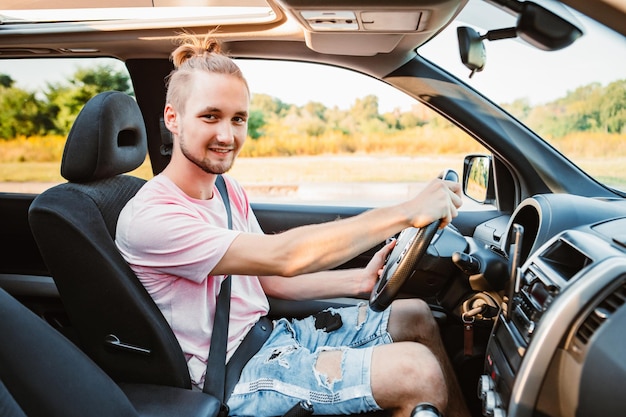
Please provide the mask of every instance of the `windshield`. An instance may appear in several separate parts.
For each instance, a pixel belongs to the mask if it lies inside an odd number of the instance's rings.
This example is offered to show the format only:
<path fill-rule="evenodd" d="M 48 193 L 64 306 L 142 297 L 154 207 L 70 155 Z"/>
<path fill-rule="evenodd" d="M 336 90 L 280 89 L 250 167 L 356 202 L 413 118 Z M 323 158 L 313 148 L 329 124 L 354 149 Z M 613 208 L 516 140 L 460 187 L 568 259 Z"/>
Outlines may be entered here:
<path fill-rule="evenodd" d="M 598 181 L 612 188 L 626 191 L 626 113 L 626 38 L 569 9 L 565 13 L 580 23 L 585 34 L 567 48 L 550 52 L 538 49 L 519 39 L 506 39 L 494 41 L 485 41 L 486 63 L 482 71 L 470 75 L 471 71 L 462 64 L 459 57 L 457 31 L 457 26 L 469 26 L 482 35 L 491 30 L 515 26 L 516 18 L 484 2 L 472 0 L 459 16 L 442 34 L 419 49 L 420 54 L 448 71 L 505 109 Z"/>

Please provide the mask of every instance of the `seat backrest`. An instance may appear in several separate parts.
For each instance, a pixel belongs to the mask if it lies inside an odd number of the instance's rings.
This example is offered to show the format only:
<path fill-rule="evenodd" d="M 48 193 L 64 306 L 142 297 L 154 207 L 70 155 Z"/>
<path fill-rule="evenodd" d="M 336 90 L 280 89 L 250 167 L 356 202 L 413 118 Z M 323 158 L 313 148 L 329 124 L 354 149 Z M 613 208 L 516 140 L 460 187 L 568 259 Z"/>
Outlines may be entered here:
<path fill-rule="evenodd" d="M 58 332 L 0 288 L 0 330 L 3 340 L 0 344 L 0 415 L 10 417 L 69 417 L 102 416 L 137 417 L 137 412 L 121 389 L 81 351 Z"/>
<path fill-rule="evenodd" d="M 57 287 L 82 349 L 117 382 L 137 382 L 191 388 L 190 378 L 182 350 L 167 322 L 154 302 L 115 246 L 114 238 L 117 221 L 120 211 L 146 181 L 126 174 L 144 162 L 147 149 L 146 133 L 141 111 L 133 98 L 120 92 L 106 92 L 93 97 L 80 112 L 68 136 L 63 156 L 61 172 L 68 182 L 46 190 L 34 200 L 29 210 L 29 223 L 43 259 Z"/>

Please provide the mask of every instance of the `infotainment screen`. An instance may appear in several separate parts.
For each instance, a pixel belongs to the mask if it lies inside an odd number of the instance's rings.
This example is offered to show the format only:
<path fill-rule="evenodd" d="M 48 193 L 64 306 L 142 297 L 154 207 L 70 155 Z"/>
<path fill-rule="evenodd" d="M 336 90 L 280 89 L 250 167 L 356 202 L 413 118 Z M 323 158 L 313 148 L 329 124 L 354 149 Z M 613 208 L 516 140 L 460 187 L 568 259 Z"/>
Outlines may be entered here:
<path fill-rule="evenodd" d="M 542 261 L 556 272 L 566 281 L 570 279 L 583 268 L 591 263 L 591 259 L 582 253 L 568 242 L 560 239 L 552 245 L 543 253 L 539 256 Z"/>

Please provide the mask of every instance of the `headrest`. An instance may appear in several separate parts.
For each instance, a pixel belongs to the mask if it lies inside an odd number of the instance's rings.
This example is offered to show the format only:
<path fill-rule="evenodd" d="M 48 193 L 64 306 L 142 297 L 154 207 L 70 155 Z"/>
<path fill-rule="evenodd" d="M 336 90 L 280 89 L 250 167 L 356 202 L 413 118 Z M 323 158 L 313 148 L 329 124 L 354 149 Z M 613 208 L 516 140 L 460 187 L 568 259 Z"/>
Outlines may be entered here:
<path fill-rule="evenodd" d="M 61 170 L 61 175 L 70 182 L 87 182 L 110 177 L 128 172 L 138 167 L 144 162 L 147 151 L 147 137 L 143 118 L 140 110 L 135 100 L 127 94 L 115 91 L 111 91 L 97 94 L 87 102 L 77 117 L 69 133 L 63 155 Z"/>

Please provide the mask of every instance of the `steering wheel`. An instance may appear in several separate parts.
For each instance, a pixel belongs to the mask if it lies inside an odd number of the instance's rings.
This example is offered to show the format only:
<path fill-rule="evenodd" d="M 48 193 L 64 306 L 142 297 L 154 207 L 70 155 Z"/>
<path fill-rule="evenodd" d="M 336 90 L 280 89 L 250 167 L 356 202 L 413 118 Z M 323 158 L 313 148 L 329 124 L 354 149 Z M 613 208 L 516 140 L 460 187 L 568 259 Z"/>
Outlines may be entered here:
<path fill-rule="evenodd" d="M 415 272 L 415 267 L 423 257 L 441 224 L 441 218 L 422 228 L 418 228 L 410 227 L 403 230 L 398 237 L 396 245 L 386 260 L 381 276 L 376 286 L 370 296 L 369 304 L 371 309 L 375 311 L 382 311 L 388 308 L 397 295 L 401 287 Z M 450 181 L 458 181 L 458 174 L 452 170 L 447 170 L 440 177 Z"/>

